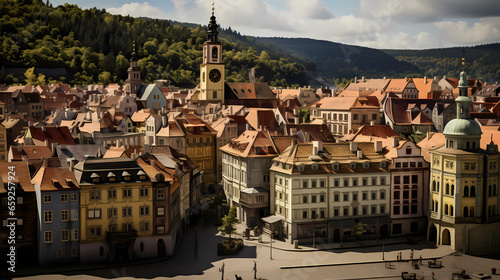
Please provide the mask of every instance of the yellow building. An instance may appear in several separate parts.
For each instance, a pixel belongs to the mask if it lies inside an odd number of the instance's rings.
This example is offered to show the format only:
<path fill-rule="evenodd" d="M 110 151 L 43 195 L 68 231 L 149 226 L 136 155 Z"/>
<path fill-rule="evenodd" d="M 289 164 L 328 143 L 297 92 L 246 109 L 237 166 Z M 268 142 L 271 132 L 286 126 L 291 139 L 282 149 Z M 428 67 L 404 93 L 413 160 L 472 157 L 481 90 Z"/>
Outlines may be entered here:
<path fill-rule="evenodd" d="M 457 118 L 449 122 L 446 126 L 443 133 L 446 139 L 446 145 L 438 149 L 431 151 L 431 158 L 429 208 L 428 240 L 439 245 L 449 245 L 453 249 L 476 255 L 496 254 L 500 253 L 500 217 L 498 213 L 499 198 L 498 189 L 500 178 L 499 168 L 500 164 L 500 156 L 497 145 L 490 143 L 486 150 L 480 149 L 481 129 L 477 122 L 469 118 L 469 107 L 472 101 L 467 95 L 467 81 L 465 72 L 462 72 L 459 84 L 460 96 L 456 99 L 457 109 Z"/>
<path fill-rule="evenodd" d="M 80 221 L 81 233 L 80 246 L 82 263 L 109 261 L 110 262 L 132 259 L 134 257 L 140 258 L 157 256 L 157 241 L 153 235 L 153 212 L 152 185 L 151 181 L 144 171 L 135 161 L 128 158 L 114 158 L 110 159 L 88 159 L 75 165 L 74 170 L 75 176 L 80 186 Z"/>

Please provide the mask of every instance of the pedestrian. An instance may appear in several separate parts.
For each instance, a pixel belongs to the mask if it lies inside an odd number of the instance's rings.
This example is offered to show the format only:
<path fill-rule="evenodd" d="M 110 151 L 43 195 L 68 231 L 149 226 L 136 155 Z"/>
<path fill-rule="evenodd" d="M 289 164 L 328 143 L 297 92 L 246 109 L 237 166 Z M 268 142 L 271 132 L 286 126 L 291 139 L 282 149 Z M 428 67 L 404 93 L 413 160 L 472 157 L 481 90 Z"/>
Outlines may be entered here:
<path fill-rule="evenodd" d="M 419 262 L 420 265 L 422 265 L 422 255 L 420 255 Z"/>
<path fill-rule="evenodd" d="M 434 272 L 432 272 L 431 275 L 432 275 L 432 279 L 435 280 L 434 276 Z"/>

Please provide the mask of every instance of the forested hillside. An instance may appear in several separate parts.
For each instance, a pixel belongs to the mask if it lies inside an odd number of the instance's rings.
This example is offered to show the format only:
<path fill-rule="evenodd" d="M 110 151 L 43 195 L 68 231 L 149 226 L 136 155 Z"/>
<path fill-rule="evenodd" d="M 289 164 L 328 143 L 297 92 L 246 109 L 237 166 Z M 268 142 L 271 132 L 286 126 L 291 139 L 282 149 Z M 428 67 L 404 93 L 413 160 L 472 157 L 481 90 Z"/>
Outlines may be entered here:
<path fill-rule="evenodd" d="M 418 67 L 410 63 L 402 61 L 396 60 L 393 56 L 376 49 L 349 45 L 319 40 L 299 38 L 257 38 L 257 41 L 268 44 L 272 44 L 281 48 L 307 61 L 315 62 L 319 76 L 329 79 L 338 79 L 345 78 L 349 79 L 362 76 L 380 78 L 384 76 L 391 77 L 395 77 L 414 76 L 421 75 Z"/>
<path fill-rule="evenodd" d="M 49 3 L 38 2 L 30 0 L 15 1 L 9 0 L 0 0 L 0 39 L 2 43 L 0 50 L 0 83 L 25 83 L 24 75 L 14 74 L 14 68 L 25 68 L 45 69 L 46 83 L 58 81 L 79 84 L 123 82 L 126 78 L 132 46 L 135 40 L 139 57 L 139 64 L 144 82 L 151 82 L 156 79 L 169 79 L 174 84 L 186 87 L 192 87 L 199 82 L 199 66 L 202 61 L 202 43 L 207 40 L 206 28 L 201 26 L 193 28 L 179 25 L 167 20 L 135 18 L 109 14 L 104 10 L 95 9 L 83 10 L 77 6 L 67 4 L 54 7 Z M 226 67 L 226 81 L 231 82 L 239 82 L 248 81 L 248 69 L 255 66 L 257 82 L 268 82 L 271 86 L 306 85 L 308 81 L 303 61 L 273 47 L 268 47 L 229 29 L 221 31 L 221 40 L 224 46 L 223 56 Z M 51 76 L 50 73 L 68 73 L 62 76 Z M 53 69 L 64 71 L 49 71 Z"/>
<path fill-rule="evenodd" d="M 394 56 L 399 60 L 409 62 L 419 66 L 423 70 L 423 74 L 430 76 L 439 76 L 440 78 L 444 75 L 451 77 L 458 77 L 461 70 L 461 58 L 465 53 L 466 63 L 466 70 L 469 75 L 474 78 L 478 78 L 489 83 L 500 82 L 500 43 L 470 47 L 433 49 L 423 50 L 384 50 L 384 52 Z"/>

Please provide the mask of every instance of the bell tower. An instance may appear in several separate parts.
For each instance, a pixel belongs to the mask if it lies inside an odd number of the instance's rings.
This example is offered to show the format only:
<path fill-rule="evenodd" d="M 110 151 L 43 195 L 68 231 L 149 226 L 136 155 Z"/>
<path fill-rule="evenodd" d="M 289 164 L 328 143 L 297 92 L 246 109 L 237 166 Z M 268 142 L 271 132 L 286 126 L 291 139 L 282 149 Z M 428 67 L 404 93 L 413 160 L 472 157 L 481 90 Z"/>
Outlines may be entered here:
<path fill-rule="evenodd" d="M 135 47 L 135 41 L 133 44 L 133 51 L 131 55 L 130 64 L 130 66 L 127 71 L 128 73 L 128 77 L 126 81 L 125 92 L 125 93 L 130 94 L 136 94 L 142 84 L 141 75 L 138 65 L 137 66 L 138 61 L 136 52 Z"/>
<path fill-rule="evenodd" d="M 224 102 L 225 69 L 224 64 L 222 64 L 222 45 L 218 39 L 218 26 L 214 12 L 214 4 L 212 4 L 212 15 L 209 22 L 207 31 L 208 39 L 203 45 L 203 62 L 200 66 L 200 94 L 198 99 L 201 101 L 216 102 Z"/>

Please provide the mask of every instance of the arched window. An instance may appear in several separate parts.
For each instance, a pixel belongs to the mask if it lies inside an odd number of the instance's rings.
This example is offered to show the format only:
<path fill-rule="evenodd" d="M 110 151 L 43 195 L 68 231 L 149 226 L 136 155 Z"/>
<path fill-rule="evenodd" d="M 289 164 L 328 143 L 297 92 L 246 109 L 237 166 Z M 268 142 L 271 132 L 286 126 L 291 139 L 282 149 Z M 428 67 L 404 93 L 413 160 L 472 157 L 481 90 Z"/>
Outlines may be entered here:
<path fill-rule="evenodd" d="M 453 205 L 450 205 L 450 216 L 454 216 L 454 211 L 453 213 L 454 209 Z"/>
<path fill-rule="evenodd" d="M 218 49 L 217 47 L 213 47 L 212 50 L 212 57 L 213 59 L 217 59 L 218 57 Z"/>
<path fill-rule="evenodd" d="M 450 213 L 447 211 L 449 211 L 448 206 L 446 203 L 444 206 L 444 214 L 447 215 Z"/>
<path fill-rule="evenodd" d="M 470 207 L 470 217 L 474 217 L 475 216 L 474 213 L 474 207 Z"/>
<path fill-rule="evenodd" d="M 470 189 L 470 197 L 475 197 L 476 196 L 475 193 L 475 186 L 471 186 Z"/>
<path fill-rule="evenodd" d="M 435 211 L 435 207 L 434 209 L 435 203 L 434 205 L 435 201 L 433 200 L 432 199 L 431 210 L 431 211 Z"/>
<path fill-rule="evenodd" d="M 450 193 L 450 186 L 447 182 L 445 191 L 447 195 Z"/>
<path fill-rule="evenodd" d="M 432 185 L 432 190 L 435 191 L 436 191 L 436 182 L 434 179 Z"/>
<path fill-rule="evenodd" d="M 463 217 L 469 217 L 469 210 L 467 206 L 463 208 Z"/>
<path fill-rule="evenodd" d="M 468 197 L 469 195 L 469 188 L 470 187 L 466 186 L 465 185 L 463 193 L 463 197 Z"/>
<path fill-rule="evenodd" d="M 492 187 L 490 184 L 488 187 L 488 196 L 492 196 Z"/>
<path fill-rule="evenodd" d="M 497 188 L 496 184 L 493 184 L 493 195 L 496 196 L 497 194 Z"/>
<path fill-rule="evenodd" d="M 438 212 L 439 207 L 438 206 L 438 201 L 435 201 L 435 212 Z"/>
<path fill-rule="evenodd" d="M 438 181 L 437 183 L 437 191 L 438 193 L 440 188 L 440 184 Z"/>
<path fill-rule="evenodd" d="M 453 183 L 451 186 L 451 195 L 454 196 L 454 195 L 455 189 L 454 191 L 455 188 Z"/>

